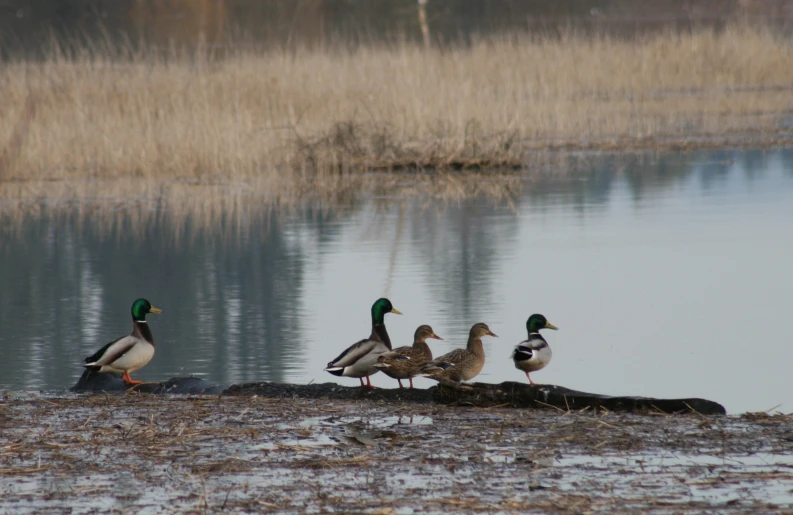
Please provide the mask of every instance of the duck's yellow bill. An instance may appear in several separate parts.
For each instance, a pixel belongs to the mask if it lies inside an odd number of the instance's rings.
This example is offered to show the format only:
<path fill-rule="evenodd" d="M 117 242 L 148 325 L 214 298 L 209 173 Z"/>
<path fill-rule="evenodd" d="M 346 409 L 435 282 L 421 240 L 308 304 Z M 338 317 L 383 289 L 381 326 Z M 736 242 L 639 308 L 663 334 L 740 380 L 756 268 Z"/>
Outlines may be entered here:
<path fill-rule="evenodd" d="M 431 338 L 439 340 L 443 340 L 443 338 L 439 336 L 434 333 L 432 333 Z"/>
<path fill-rule="evenodd" d="M 399 311 L 395 308 L 392 308 L 391 313 L 402 315 L 403 313 Z"/>
<path fill-rule="evenodd" d="M 498 335 L 497 335 L 491 331 L 490 332 L 489 329 L 487 334 L 494 337 L 498 337 Z"/>
<path fill-rule="evenodd" d="M 554 330 L 558 330 L 558 327 L 557 327 L 549 322 L 546 322 L 545 327 L 545 328 Z"/>
<path fill-rule="evenodd" d="M 162 310 L 153 306 L 152 305 L 149 311 L 151 313 L 157 314 L 161 314 L 162 312 Z"/>

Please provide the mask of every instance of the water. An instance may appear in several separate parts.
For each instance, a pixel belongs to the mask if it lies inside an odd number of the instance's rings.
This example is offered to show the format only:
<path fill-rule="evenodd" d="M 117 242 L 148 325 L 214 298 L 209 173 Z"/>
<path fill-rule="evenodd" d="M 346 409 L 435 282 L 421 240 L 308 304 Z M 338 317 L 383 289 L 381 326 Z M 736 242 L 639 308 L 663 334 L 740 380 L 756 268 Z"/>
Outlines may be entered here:
<path fill-rule="evenodd" d="M 237 232 L 202 229 L 198 220 L 186 219 L 177 224 L 163 212 L 144 220 L 121 209 L 118 223 L 108 227 L 101 212 L 80 218 L 60 209 L 22 218 L 15 229 L 4 232 L 0 255 L 0 389 L 63 389 L 72 385 L 81 372 L 81 360 L 106 342 L 130 331 L 129 306 L 142 295 L 165 313 L 149 317 L 158 347 L 154 361 L 132 377 L 149 381 L 192 373 L 222 383 L 268 380 L 300 383 L 333 381 L 356 386 L 358 380 L 331 376 L 321 369 L 346 346 L 369 334 L 369 308 L 376 298 L 387 295 L 404 316 L 389 315 L 385 320 L 395 345 L 408 345 L 417 326 L 428 322 L 445 341 L 429 341 L 436 356 L 464 344 L 471 324 L 485 321 L 500 338 L 484 338 L 487 363 L 478 381 L 526 380 L 508 358 L 513 345 L 525 338 L 525 318 L 538 311 L 561 329 L 545 333 L 555 355 L 549 367 L 532 375 L 535 381 L 606 394 L 709 398 L 724 404 L 731 413 L 778 408 L 793 412 L 793 379 L 788 371 L 793 328 L 788 322 L 793 290 L 793 230 L 793 149 L 773 151 L 723 151 L 636 157 L 577 155 L 552 172 L 527 175 L 518 194 L 507 202 L 475 197 L 451 205 L 428 198 L 393 199 L 369 198 L 320 212 L 308 209 L 248 220 Z M 372 378 L 376 386 L 395 387 L 397 382 L 380 373 Z M 417 379 L 416 387 L 431 386 L 431 380 Z"/>

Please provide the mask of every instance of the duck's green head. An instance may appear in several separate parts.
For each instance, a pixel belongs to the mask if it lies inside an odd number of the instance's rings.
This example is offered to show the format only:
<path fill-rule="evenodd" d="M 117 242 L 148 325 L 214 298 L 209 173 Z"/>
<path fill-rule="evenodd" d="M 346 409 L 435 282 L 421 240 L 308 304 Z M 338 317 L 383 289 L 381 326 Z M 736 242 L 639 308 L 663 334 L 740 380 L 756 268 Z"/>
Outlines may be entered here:
<path fill-rule="evenodd" d="M 540 329 L 547 329 L 558 330 L 558 328 L 549 322 L 546 317 L 540 314 L 532 314 L 528 319 L 526 324 L 527 330 L 529 334 L 534 333 L 538 333 Z"/>
<path fill-rule="evenodd" d="M 427 325 L 421 325 L 416 329 L 414 336 L 414 342 L 423 342 L 430 338 L 440 340 L 444 339 L 435 334 L 431 326 Z"/>
<path fill-rule="evenodd" d="M 493 333 L 485 323 L 478 323 L 473 325 L 469 333 L 469 337 L 474 338 L 479 338 L 482 336 L 487 335 L 495 337 L 499 337 L 494 333 Z"/>
<path fill-rule="evenodd" d="M 161 310 L 151 305 L 149 301 L 145 299 L 141 298 L 136 300 L 132 305 L 131 310 L 133 320 L 138 321 L 145 322 L 145 318 L 146 314 L 151 313 L 157 314 L 161 313 Z"/>
<path fill-rule="evenodd" d="M 388 299 L 384 298 L 379 298 L 373 305 L 371 309 L 372 322 L 381 326 L 384 322 L 384 317 L 386 313 L 402 314 L 400 311 L 396 310 Z"/>

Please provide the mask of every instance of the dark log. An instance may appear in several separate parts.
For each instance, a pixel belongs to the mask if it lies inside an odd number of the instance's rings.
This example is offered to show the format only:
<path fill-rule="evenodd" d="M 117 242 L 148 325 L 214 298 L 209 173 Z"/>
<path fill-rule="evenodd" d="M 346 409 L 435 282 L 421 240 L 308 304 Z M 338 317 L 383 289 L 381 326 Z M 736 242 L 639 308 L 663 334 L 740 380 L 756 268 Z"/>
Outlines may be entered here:
<path fill-rule="evenodd" d="M 143 393 L 162 394 L 168 393 L 175 394 L 219 394 L 225 390 L 227 386 L 210 383 L 203 379 L 193 376 L 172 378 L 164 382 L 143 383 L 138 385 L 131 386 L 124 382 L 119 374 L 109 373 L 101 373 L 90 370 L 85 370 L 74 386 L 69 389 L 73 392 L 80 392 L 97 393 L 101 392 L 112 393 L 137 392 Z"/>
<path fill-rule="evenodd" d="M 401 401 L 421 403 L 435 403 L 434 391 L 436 387 L 425 389 L 396 388 L 392 389 L 357 387 L 350 387 L 332 383 L 311 384 L 307 385 L 286 384 L 270 382 L 259 382 L 231 386 L 222 394 L 232 396 L 257 396 L 269 398 L 294 398 L 346 400 Z"/>
<path fill-rule="evenodd" d="M 565 411 L 577 411 L 587 408 L 604 409 L 609 411 L 630 412 L 651 412 L 672 414 L 677 413 L 695 413 L 713 415 L 723 415 L 727 412 L 722 405 L 712 401 L 698 398 L 666 399 L 632 396 L 609 396 L 572 390 L 564 387 L 553 385 L 535 385 L 513 382 L 505 382 L 498 385 L 475 383 L 469 386 L 438 385 L 435 395 L 436 403 L 466 405 L 485 407 L 501 405 L 517 408 L 555 408 Z"/>
<path fill-rule="evenodd" d="M 535 385 L 513 382 L 497 384 L 478 383 L 457 385 L 453 384 L 439 384 L 428 389 L 372 389 L 361 387 L 348 387 L 333 383 L 301 385 L 268 382 L 250 383 L 228 387 L 211 383 L 196 377 L 177 377 L 161 383 L 145 383 L 131 387 L 121 380 L 120 375 L 86 370 L 71 390 L 75 392 L 136 392 L 158 394 L 218 394 L 234 396 L 257 396 L 271 398 L 298 398 L 344 400 L 397 401 L 483 407 L 542 408 L 554 408 L 565 411 L 578 411 L 588 408 L 624 412 L 695 413 L 710 415 L 722 415 L 726 413 L 724 407 L 716 402 L 697 398 L 675 399 L 663 399 L 629 396 L 609 396 L 577 391 L 554 385 Z"/>
<path fill-rule="evenodd" d="M 554 408 L 566 411 L 574 411 L 590 408 L 624 412 L 693 413 L 712 415 L 722 415 L 726 413 L 723 406 L 715 402 L 699 398 L 676 399 L 663 399 L 629 396 L 608 396 L 576 391 L 553 385 L 534 385 L 512 382 L 505 382 L 497 385 L 482 383 L 467 385 L 442 384 L 426 389 L 373 389 L 358 387 L 347 387 L 332 383 L 305 385 L 295 385 L 264 382 L 230 386 L 222 395 L 247 396 L 255 395 L 274 398 L 327 398 L 333 400 L 403 401 L 484 407 L 543 408 Z"/>

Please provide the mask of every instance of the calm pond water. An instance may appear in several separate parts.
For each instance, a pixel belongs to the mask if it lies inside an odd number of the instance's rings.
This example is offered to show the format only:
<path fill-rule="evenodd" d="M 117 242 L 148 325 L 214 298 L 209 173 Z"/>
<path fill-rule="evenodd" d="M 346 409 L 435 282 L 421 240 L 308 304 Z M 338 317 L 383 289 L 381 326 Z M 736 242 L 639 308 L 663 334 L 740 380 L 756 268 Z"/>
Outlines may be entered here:
<path fill-rule="evenodd" d="M 4 234 L 0 254 L 0 389 L 68 389 L 81 373 L 81 359 L 131 329 L 129 306 L 142 295 L 165 312 L 149 318 L 158 346 L 154 361 L 133 376 L 148 381 L 192 373 L 222 383 L 264 380 L 304 383 L 333 381 L 353 386 L 358 379 L 336 378 L 321 369 L 346 346 L 369 334 L 369 308 L 376 298 L 387 295 L 405 316 L 388 315 L 386 323 L 395 345 L 408 345 L 418 324 L 429 323 L 446 341 L 430 343 L 436 355 L 464 345 L 469 326 L 483 320 L 501 337 L 484 339 L 488 361 L 478 381 L 526 380 L 508 358 L 513 345 L 525 338 L 525 318 L 538 311 L 561 329 L 545 334 L 555 354 L 549 367 L 532 375 L 535 380 L 598 393 L 672 397 L 699 396 L 722 402 L 730 412 L 770 409 L 793 412 L 793 375 L 789 373 L 793 327 L 789 322 L 793 294 L 793 149 L 769 151 L 729 151 L 637 156 L 570 156 L 566 170 L 526 175 L 516 196 L 503 202 L 475 197 L 449 205 L 426 198 L 364 198 L 335 209 L 305 210 L 251 220 L 236 232 L 204 230 L 190 219 L 177 224 L 163 215 L 141 221 L 132 215 L 109 228 L 100 215 L 79 218 L 64 210 L 22 218 L 19 227 Z M 396 382 L 380 373 L 372 378 L 375 386 L 396 387 Z M 418 388 L 434 383 L 420 378 Z"/>

